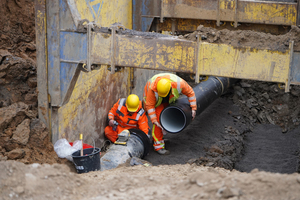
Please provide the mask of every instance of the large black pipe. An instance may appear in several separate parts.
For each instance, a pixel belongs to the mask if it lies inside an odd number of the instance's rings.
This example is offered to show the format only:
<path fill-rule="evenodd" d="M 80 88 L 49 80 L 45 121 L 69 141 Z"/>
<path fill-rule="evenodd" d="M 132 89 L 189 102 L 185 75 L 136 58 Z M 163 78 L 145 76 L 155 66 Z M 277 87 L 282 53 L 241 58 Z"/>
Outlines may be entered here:
<path fill-rule="evenodd" d="M 185 95 L 181 95 L 175 103 L 165 108 L 161 113 L 160 118 L 160 122 L 162 126 L 167 132 L 175 134 L 180 132 L 190 124 L 192 120 L 192 113 L 188 99 Z M 226 91 L 237 79 L 231 79 L 223 77 L 215 77 L 211 76 L 207 81 L 202 82 L 193 88 L 196 97 L 197 103 L 197 110 L 196 115 L 198 115 L 206 109 L 209 105 Z"/>
<path fill-rule="evenodd" d="M 150 141 L 147 135 L 142 131 L 138 129 L 129 129 L 130 133 L 130 135 L 129 140 L 128 140 L 126 145 L 121 145 L 113 144 L 107 151 L 104 156 L 102 156 L 100 160 L 101 164 L 101 171 L 102 171 L 115 168 L 124 163 L 129 159 L 132 157 L 144 158 L 149 152 L 150 148 Z"/>

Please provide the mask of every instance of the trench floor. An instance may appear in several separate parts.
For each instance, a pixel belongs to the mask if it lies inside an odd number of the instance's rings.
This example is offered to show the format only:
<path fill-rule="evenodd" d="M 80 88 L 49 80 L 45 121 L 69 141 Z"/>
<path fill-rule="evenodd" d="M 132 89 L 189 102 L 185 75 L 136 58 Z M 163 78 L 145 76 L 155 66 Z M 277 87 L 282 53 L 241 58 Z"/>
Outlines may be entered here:
<path fill-rule="evenodd" d="M 185 164 L 190 160 L 199 158 L 205 156 L 209 147 L 223 140 L 226 136 L 225 127 L 232 126 L 240 132 L 245 132 L 240 145 L 243 149 L 239 154 L 234 156 L 239 158 L 238 162 L 232 163 L 235 169 L 242 172 L 249 172 L 256 168 L 263 171 L 267 171 L 277 173 L 293 173 L 299 170 L 300 131 L 300 127 L 282 134 L 281 128 L 275 125 L 267 124 L 255 124 L 251 133 L 244 130 L 249 130 L 249 126 L 236 119 L 236 116 L 241 116 L 238 106 L 233 103 L 229 98 L 220 98 L 216 100 L 204 111 L 187 127 L 181 132 L 177 134 L 168 134 L 164 137 L 169 139 L 170 143 L 166 144 L 166 148 L 172 153 L 169 155 L 159 155 L 151 148 L 149 155 L 143 158 L 154 165 L 168 165 Z"/>

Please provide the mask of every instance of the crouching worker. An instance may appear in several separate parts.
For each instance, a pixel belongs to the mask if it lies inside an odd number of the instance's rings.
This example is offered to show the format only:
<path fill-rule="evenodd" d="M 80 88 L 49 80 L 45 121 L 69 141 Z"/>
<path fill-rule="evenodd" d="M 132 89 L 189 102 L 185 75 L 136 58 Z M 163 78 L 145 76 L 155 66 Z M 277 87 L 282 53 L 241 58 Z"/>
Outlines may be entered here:
<path fill-rule="evenodd" d="M 122 98 L 117 101 L 111 109 L 108 114 L 109 124 L 110 125 L 105 128 L 105 135 L 111 142 L 115 143 L 118 138 L 119 134 L 124 130 L 131 129 L 133 128 L 142 130 L 147 136 L 150 131 L 146 114 L 143 108 L 142 109 L 142 104 L 137 95 L 133 94 L 131 94 L 127 98 Z"/>
<path fill-rule="evenodd" d="M 175 102 L 179 97 L 182 93 L 187 96 L 192 110 L 192 118 L 195 118 L 197 109 L 195 93 L 194 94 L 193 88 L 190 87 L 186 81 L 174 74 L 166 73 L 162 73 L 156 75 L 149 79 L 145 86 L 144 91 L 143 100 L 145 104 L 145 108 L 153 124 L 152 135 L 154 143 L 153 145 L 156 152 L 162 155 L 166 155 L 170 153 L 170 151 L 165 149 L 165 142 L 163 137 L 166 133 L 160 123 L 160 115 L 163 109 L 170 104 Z"/>

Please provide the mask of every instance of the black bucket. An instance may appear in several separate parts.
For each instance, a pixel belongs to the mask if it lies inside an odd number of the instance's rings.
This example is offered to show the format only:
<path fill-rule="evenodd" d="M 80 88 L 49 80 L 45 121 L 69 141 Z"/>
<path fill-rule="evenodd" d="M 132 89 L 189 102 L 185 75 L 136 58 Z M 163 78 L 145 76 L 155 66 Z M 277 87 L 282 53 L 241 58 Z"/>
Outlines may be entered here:
<path fill-rule="evenodd" d="M 86 173 L 92 171 L 97 171 L 101 169 L 100 160 L 100 149 L 98 148 L 86 148 L 88 149 L 83 149 L 83 156 L 80 156 L 80 150 L 77 151 L 72 154 L 73 162 L 75 165 L 77 172 L 77 173 L 81 174 L 82 173 Z"/>

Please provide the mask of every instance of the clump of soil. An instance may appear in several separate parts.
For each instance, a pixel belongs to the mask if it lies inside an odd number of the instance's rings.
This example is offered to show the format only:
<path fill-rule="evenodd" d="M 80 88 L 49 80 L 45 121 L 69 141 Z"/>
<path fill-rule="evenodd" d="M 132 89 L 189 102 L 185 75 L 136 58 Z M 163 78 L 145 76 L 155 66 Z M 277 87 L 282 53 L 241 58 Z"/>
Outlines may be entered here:
<path fill-rule="evenodd" d="M 36 53 L 35 36 L 35 22 L 34 5 L 33 0 L 23 0 L 19 1 L 0 1 L 0 11 L 1 15 L 0 22 L 0 80 L 0 160 L 16 160 L 25 163 L 58 163 L 65 162 L 65 159 L 59 159 L 55 152 L 49 137 L 49 132 L 44 123 L 39 120 L 37 109 L 38 105 L 37 96 Z"/>
<path fill-rule="evenodd" d="M 183 165 L 164 165 L 148 167 L 141 165 L 130 167 L 122 167 L 104 171 L 98 171 L 81 174 L 71 173 L 69 169 L 64 165 L 60 165 L 56 164 L 52 165 L 41 165 L 37 164 L 25 165 L 23 163 L 12 161 L 0 162 L 0 182 L 0 191 L 2 199 L 111 199 L 197 199 L 272 199 L 276 200 L 285 199 L 298 199 L 299 195 L 300 178 L 300 174 L 276 174 L 254 170 L 249 173 L 243 173 L 236 171 L 230 171 L 220 168 L 215 168 L 192 165 L 187 164 Z"/>
<path fill-rule="evenodd" d="M 300 51 L 300 28 L 296 26 L 292 26 L 289 32 L 283 35 L 273 35 L 269 33 L 258 32 L 249 30 L 239 30 L 231 31 L 226 29 L 220 30 L 215 29 L 210 27 L 205 27 L 202 25 L 200 25 L 195 32 L 188 34 L 179 36 L 179 38 L 185 38 L 189 40 L 196 41 L 198 34 L 201 38 L 203 42 L 215 43 L 220 44 L 228 44 L 237 47 L 245 47 L 245 46 L 254 48 L 263 49 L 275 50 L 282 51 L 286 51 L 289 47 L 289 43 L 294 40 L 294 51 Z"/>
<path fill-rule="evenodd" d="M 292 85 L 289 93 L 286 93 L 282 85 L 278 85 L 277 83 L 260 82 L 258 81 L 243 80 L 235 85 L 234 88 L 235 93 L 233 97 L 234 104 L 238 104 L 242 111 L 244 119 L 253 126 L 254 123 L 279 125 L 282 129 L 282 132 L 285 133 L 289 130 L 291 130 L 300 125 L 300 107 L 299 103 L 300 93 L 300 86 Z"/>
<path fill-rule="evenodd" d="M 223 139 L 204 149 L 205 151 L 206 152 L 204 156 L 197 159 L 192 159 L 187 162 L 191 164 L 194 163 L 197 165 L 201 165 L 213 167 L 219 167 L 224 168 L 229 170 L 233 170 L 236 162 L 239 161 L 243 153 L 244 147 L 244 142 L 243 142 L 246 131 L 245 131 L 241 133 L 235 128 L 231 126 L 226 126 L 225 129 Z"/>

